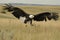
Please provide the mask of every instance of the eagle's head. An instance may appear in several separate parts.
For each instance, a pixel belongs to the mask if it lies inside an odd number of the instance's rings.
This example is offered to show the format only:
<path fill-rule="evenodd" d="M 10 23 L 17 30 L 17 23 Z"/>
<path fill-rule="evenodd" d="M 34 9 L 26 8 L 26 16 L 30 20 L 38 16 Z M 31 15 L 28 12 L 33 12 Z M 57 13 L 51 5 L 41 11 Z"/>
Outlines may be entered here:
<path fill-rule="evenodd" d="M 34 18 L 34 15 L 29 15 L 29 18 Z"/>

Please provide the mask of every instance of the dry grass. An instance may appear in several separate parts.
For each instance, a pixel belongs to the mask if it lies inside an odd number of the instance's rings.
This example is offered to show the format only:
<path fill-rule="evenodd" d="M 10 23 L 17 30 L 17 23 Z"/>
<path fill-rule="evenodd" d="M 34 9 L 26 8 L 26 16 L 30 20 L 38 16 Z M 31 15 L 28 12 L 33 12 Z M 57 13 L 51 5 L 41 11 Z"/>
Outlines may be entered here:
<path fill-rule="evenodd" d="M 53 21 L 52 19 L 51 21 L 47 21 L 47 22 L 43 21 L 42 22 L 36 22 L 36 21 L 33 21 L 34 26 L 29 25 L 29 23 L 27 24 L 22 23 L 21 21 L 15 18 L 14 16 L 7 12 L 7 14 L 0 14 L 0 40 L 60 40 L 60 17 L 58 21 Z M 57 13 L 60 13 L 60 6 L 22 6 L 22 7 L 18 7 L 24 10 L 26 12 L 30 14 L 36 14 L 41 12 L 49 11 L 49 12 L 57 12 Z M 1 11 L 2 9 L 0 9 Z M 0 8 L 1 8 L 1 7 Z M 7 16 L 8 15 L 8 16 Z"/>

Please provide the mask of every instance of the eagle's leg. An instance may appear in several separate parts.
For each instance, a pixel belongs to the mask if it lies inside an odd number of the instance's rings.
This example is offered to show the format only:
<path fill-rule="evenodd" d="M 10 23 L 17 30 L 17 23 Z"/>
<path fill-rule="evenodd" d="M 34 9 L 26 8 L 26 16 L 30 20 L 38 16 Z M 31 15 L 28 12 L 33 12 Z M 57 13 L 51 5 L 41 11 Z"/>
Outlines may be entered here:
<path fill-rule="evenodd" d="M 31 26 L 33 26 L 32 21 L 31 19 L 30 22 Z"/>

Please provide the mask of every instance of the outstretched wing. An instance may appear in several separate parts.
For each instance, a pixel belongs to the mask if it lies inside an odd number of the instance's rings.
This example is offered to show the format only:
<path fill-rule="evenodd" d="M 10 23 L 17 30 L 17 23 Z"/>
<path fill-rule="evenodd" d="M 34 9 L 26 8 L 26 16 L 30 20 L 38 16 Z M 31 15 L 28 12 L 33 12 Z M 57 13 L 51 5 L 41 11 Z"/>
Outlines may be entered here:
<path fill-rule="evenodd" d="M 49 20 L 54 19 L 54 20 L 57 20 L 59 16 L 56 13 L 52 12 L 51 14 L 50 12 L 43 12 L 43 13 L 39 13 L 40 14 L 34 15 L 34 17 L 33 20 L 35 20 L 35 21 L 44 21 L 44 20 L 47 21 L 47 19 Z M 47 19 L 46 19 L 47 18 Z"/>
<path fill-rule="evenodd" d="M 8 12 L 12 12 L 12 16 L 13 15 L 17 18 L 19 19 L 21 17 L 26 17 L 30 15 L 28 14 L 23 10 L 17 7 L 13 6 L 10 4 L 11 5 L 7 4 L 4 6 L 3 5 L 4 9 L 3 7 L 4 12 L 6 9 Z"/>
<path fill-rule="evenodd" d="M 46 19 L 46 16 L 45 16 L 47 12 L 43 13 L 40 13 L 36 15 L 35 14 L 33 19 L 36 21 L 42 21 Z"/>

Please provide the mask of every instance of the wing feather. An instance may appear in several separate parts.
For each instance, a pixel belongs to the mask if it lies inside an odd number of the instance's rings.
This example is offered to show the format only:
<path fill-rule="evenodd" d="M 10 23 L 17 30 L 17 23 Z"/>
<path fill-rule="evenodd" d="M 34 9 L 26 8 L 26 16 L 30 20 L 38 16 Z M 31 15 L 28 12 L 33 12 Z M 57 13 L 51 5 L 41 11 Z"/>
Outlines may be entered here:
<path fill-rule="evenodd" d="M 46 17 L 50 15 L 52 15 L 48 12 L 42 12 L 44 13 L 40 13 L 36 15 L 35 14 L 33 19 L 36 21 L 42 21 L 46 20 Z"/>

